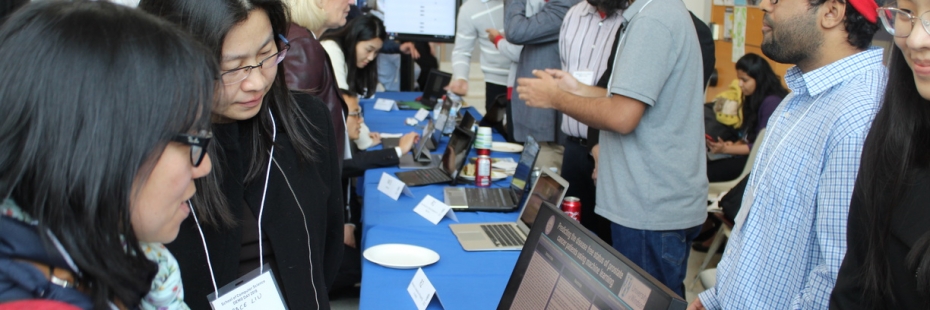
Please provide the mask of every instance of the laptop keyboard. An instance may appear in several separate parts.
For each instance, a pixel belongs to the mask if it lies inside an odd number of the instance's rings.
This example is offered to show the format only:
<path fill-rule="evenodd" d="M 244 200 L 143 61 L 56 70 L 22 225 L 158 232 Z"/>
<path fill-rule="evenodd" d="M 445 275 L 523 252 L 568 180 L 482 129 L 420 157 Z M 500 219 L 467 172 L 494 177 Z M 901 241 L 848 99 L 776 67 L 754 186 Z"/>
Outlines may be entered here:
<path fill-rule="evenodd" d="M 420 170 L 415 170 L 415 175 L 421 180 L 423 184 L 429 184 L 445 182 L 449 181 L 450 179 L 448 175 L 440 169 L 422 169 Z"/>
<path fill-rule="evenodd" d="M 502 207 L 510 205 L 510 203 L 506 202 L 500 194 L 501 190 L 493 190 L 474 188 L 466 188 L 465 190 L 467 201 L 470 206 L 484 206 L 482 207 L 498 206 Z"/>
<path fill-rule="evenodd" d="M 487 225 L 479 225 L 482 229 L 497 247 L 509 247 L 522 246 L 525 241 L 525 237 L 515 231 L 516 230 L 511 224 L 491 224 Z"/>

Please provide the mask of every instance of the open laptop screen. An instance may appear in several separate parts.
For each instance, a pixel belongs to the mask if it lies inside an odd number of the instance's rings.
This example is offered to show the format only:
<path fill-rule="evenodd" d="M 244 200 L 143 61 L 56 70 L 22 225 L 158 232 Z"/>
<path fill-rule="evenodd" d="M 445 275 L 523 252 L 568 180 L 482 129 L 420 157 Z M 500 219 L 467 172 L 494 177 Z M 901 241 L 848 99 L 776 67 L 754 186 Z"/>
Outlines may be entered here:
<path fill-rule="evenodd" d="M 526 138 L 526 142 L 524 145 L 524 149 L 519 160 L 512 179 L 511 186 L 512 191 L 516 194 L 515 198 L 521 203 L 524 192 L 528 189 L 527 184 L 539 152 L 540 148 L 537 142 L 533 137 L 528 135 Z"/>
<path fill-rule="evenodd" d="M 424 128 L 420 138 L 417 142 L 414 147 L 415 152 L 414 153 L 415 158 L 419 159 L 419 157 L 424 155 L 429 156 L 429 152 L 427 151 L 424 152 L 426 143 L 431 137 L 434 130 L 434 126 L 432 120 L 429 120 L 427 124 Z"/>
<path fill-rule="evenodd" d="M 455 180 L 464 163 L 473 143 L 474 133 L 461 128 L 456 128 L 444 151 L 441 164 L 442 169 L 451 177 L 453 178 L 453 185 L 455 185 Z"/>
<path fill-rule="evenodd" d="M 684 300 L 594 235 L 577 222 L 569 218 L 557 208 L 546 205 L 540 209 L 536 220 L 541 223 L 532 227 L 498 307 L 498 309 L 645 309 L 685 309 L 687 305 Z"/>
<path fill-rule="evenodd" d="M 542 173 L 534 186 L 526 200 L 524 209 L 520 215 L 520 219 L 527 228 L 531 228 L 542 205 L 550 205 L 558 209 L 564 196 L 565 187 L 547 173 Z"/>
<path fill-rule="evenodd" d="M 446 90 L 444 88 L 451 82 L 452 74 L 436 70 L 432 68 L 428 74 L 425 87 L 421 87 L 423 91 L 422 99 L 436 99 L 441 97 L 446 94 Z"/>

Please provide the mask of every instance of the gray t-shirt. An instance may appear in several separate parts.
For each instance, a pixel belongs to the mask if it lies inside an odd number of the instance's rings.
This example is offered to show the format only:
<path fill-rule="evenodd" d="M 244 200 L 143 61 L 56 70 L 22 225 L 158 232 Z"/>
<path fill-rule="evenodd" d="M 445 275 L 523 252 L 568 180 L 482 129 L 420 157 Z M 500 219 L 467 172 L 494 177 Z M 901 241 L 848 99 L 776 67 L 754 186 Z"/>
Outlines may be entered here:
<path fill-rule="evenodd" d="M 612 72 L 612 83 L 608 86 L 609 92 L 641 101 L 647 105 L 640 122 L 634 131 L 625 135 L 603 129 L 600 133 L 600 153 L 596 213 L 622 226 L 644 230 L 672 230 L 689 228 L 703 223 L 706 217 L 707 182 L 702 105 L 703 94 L 702 79 L 703 70 L 701 52 L 693 23 L 687 10 L 680 0 L 637 0 L 623 14 L 628 23 L 625 36 L 618 49 L 618 56 Z"/>

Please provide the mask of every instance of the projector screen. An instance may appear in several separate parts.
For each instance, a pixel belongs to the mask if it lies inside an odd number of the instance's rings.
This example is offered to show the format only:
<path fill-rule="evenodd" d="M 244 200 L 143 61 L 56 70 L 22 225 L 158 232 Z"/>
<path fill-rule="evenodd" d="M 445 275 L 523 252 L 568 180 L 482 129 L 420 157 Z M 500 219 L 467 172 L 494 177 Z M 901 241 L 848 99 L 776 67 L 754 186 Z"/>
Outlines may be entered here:
<path fill-rule="evenodd" d="M 421 41 L 454 43 L 456 28 L 456 19 L 458 7 L 458 0 L 385 0 L 383 6 L 379 3 L 384 13 L 385 19 L 385 30 L 390 38 L 403 41 Z"/>

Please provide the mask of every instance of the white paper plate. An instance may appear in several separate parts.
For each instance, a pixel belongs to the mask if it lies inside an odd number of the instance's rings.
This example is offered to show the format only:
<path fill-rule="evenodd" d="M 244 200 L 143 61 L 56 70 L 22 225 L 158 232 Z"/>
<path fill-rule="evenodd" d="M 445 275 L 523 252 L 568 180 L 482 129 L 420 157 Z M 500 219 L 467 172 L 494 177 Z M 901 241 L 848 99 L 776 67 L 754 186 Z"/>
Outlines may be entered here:
<path fill-rule="evenodd" d="M 495 152 L 499 152 L 518 153 L 523 151 L 524 147 L 520 144 L 505 142 L 492 142 L 491 150 Z"/>
<path fill-rule="evenodd" d="M 411 269 L 426 266 L 435 263 L 440 259 L 439 254 L 432 250 L 423 247 L 405 244 L 382 244 L 368 248 L 363 253 L 363 257 L 372 262 L 386 267 L 400 269 Z"/>
<path fill-rule="evenodd" d="M 492 181 L 496 181 L 504 179 L 508 177 L 508 174 L 507 174 L 503 172 L 496 171 L 492 171 L 491 178 Z M 466 180 L 470 181 L 474 181 L 475 179 L 474 175 L 470 175 L 460 174 L 460 178 Z"/>

